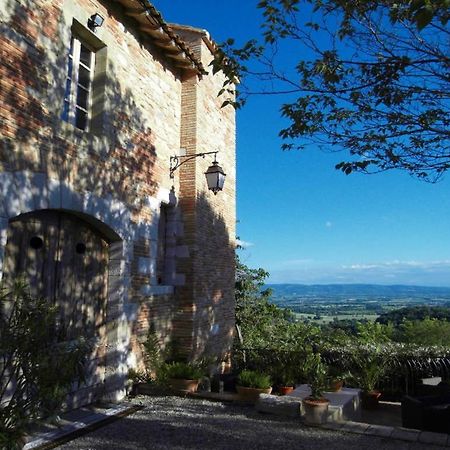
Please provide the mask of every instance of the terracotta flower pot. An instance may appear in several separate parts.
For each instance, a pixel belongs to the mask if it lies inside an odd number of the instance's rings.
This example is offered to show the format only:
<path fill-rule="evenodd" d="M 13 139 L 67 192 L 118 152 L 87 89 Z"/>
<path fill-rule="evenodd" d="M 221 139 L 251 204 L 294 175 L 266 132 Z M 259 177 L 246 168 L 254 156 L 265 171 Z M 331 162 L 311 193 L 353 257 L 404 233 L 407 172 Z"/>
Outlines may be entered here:
<path fill-rule="evenodd" d="M 371 410 L 377 409 L 379 405 L 379 397 L 381 396 L 381 392 L 377 391 L 371 391 L 369 392 L 362 392 L 361 397 L 361 402 L 362 408 L 366 409 Z"/>
<path fill-rule="evenodd" d="M 235 387 L 237 391 L 240 399 L 243 401 L 255 403 L 258 399 L 260 394 L 270 394 L 272 391 L 272 387 L 270 387 L 266 389 L 262 389 L 247 387 L 239 386 L 239 385 Z"/>
<path fill-rule="evenodd" d="M 199 384 L 199 380 L 197 379 L 193 380 L 185 379 L 178 379 L 173 378 L 169 379 L 169 384 L 172 389 L 178 392 L 196 392 Z"/>
<path fill-rule="evenodd" d="M 278 390 L 281 395 L 286 395 L 292 392 L 293 392 L 294 388 L 293 386 L 279 386 Z"/>
<path fill-rule="evenodd" d="M 341 391 L 342 388 L 344 383 L 343 380 L 341 380 L 335 379 L 337 380 L 332 380 L 330 384 L 330 391 L 333 392 L 337 392 Z"/>
<path fill-rule="evenodd" d="M 305 412 L 305 423 L 312 425 L 319 425 L 327 422 L 328 416 L 329 400 L 324 398 L 318 399 L 313 399 L 308 397 L 303 400 L 303 404 Z"/>

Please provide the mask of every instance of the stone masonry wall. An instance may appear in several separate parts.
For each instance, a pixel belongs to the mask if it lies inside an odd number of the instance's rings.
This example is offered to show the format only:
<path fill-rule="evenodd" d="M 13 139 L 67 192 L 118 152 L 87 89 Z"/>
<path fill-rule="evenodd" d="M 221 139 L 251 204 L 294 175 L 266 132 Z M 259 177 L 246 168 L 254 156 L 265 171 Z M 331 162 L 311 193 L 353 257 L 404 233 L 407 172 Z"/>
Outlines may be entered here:
<path fill-rule="evenodd" d="M 95 219 L 110 242 L 109 292 L 108 309 L 110 391 L 122 392 L 127 368 L 141 364 L 141 343 L 151 326 L 159 333 L 161 344 L 176 340 L 189 357 L 197 357 L 205 353 L 218 355 L 220 360 L 226 358 L 234 325 L 234 232 L 235 210 L 234 111 L 220 110 L 220 100 L 216 99 L 221 78 L 183 73 L 135 31 L 134 23 L 115 2 L 99 0 L 4 0 L 0 14 L 0 278 L 8 220 L 26 212 L 42 209 L 61 209 Z M 67 68 L 67 54 L 73 28 L 80 29 L 98 50 L 95 87 L 96 128 L 91 132 L 82 132 L 61 119 Z M 204 173 L 211 160 L 195 160 L 180 169 L 173 186 L 169 176 L 169 157 L 179 152 L 181 146 L 189 152 L 220 150 L 218 158 L 227 175 L 225 191 L 215 196 L 207 190 Z M 159 212 L 161 203 L 170 206 L 167 227 L 166 270 L 164 285 L 157 284 L 156 269 Z M 95 35 L 85 29 L 88 18 L 98 12 L 106 19 Z M 193 43 L 202 59 L 210 58 L 209 50 L 200 38 Z"/>
<path fill-rule="evenodd" d="M 163 58 L 160 52 L 144 44 L 133 28 L 133 24 L 113 2 L 84 0 L 6 0 L 1 9 L 0 26 L 0 275 L 9 219 L 26 212 L 41 209 L 62 209 L 98 219 L 121 240 L 110 252 L 108 319 L 109 383 L 112 391 L 122 389 L 128 367 L 139 363 L 139 341 L 145 339 L 150 322 L 160 334 L 162 343 L 171 336 L 175 301 L 173 292 L 178 276 L 173 272 L 167 275 L 172 284 L 162 287 L 155 283 L 156 247 L 160 202 L 176 205 L 176 199 L 170 197 L 169 157 L 178 151 L 180 143 L 181 97 L 181 73 Z M 75 25 L 100 49 L 97 60 L 103 60 L 104 67 L 95 67 L 100 76 L 93 96 L 101 96 L 101 125 L 92 132 L 84 132 L 61 120 L 70 38 Z M 105 18 L 105 23 L 94 35 L 85 29 L 88 17 L 97 12 Z M 176 239 L 180 214 L 171 221 L 173 225 L 171 252 L 177 253 Z"/>

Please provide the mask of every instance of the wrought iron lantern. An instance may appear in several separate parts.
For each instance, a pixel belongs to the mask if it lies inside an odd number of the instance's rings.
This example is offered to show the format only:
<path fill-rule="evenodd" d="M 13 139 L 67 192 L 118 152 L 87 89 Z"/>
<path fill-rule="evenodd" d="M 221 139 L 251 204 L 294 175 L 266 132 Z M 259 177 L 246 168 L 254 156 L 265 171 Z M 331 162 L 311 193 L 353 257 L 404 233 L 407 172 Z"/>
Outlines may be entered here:
<path fill-rule="evenodd" d="M 212 191 L 216 195 L 219 191 L 223 190 L 224 183 L 226 175 L 221 167 L 217 162 L 215 158 L 212 164 L 205 173 L 206 179 L 207 179 L 208 189 Z"/>
<path fill-rule="evenodd" d="M 180 166 L 189 161 L 198 157 L 203 157 L 203 158 L 207 155 L 214 154 L 214 159 L 213 163 L 209 166 L 205 174 L 207 182 L 208 188 L 210 190 L 216 195 L 219 191 L 223 190 L 224 183 L 226 175 L 221 167 L 217 161 L 217 151 L 213 152 L 208 152 L 200 153 L 192 155 L 178 156 L 174 156 L 170 157 L 170 178 L 173 179 L 174 177 L 174 173 Z"/>

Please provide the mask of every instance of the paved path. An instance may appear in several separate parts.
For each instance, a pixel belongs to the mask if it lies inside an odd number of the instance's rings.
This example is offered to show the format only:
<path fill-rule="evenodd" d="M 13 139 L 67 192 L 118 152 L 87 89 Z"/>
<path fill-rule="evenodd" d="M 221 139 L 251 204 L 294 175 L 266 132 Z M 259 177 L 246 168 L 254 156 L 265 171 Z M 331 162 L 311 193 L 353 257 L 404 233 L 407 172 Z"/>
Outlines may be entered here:
<path fill-rule="evenodd" d="M 134 399 L 134 403 L 143 404 L 145 408 L 129 416 L 58 447 L 60 449 L 87 450 L 102 450 L 171 449 L 251 450 L 255 449 L 274 450 L 303 449 L 307 450 L 324 449 L 331 450 L 350 449 L 369 449 L 416 450 L 423 449 L 436 450 L 449 448 L 435 445 L 427 445 L 384 438 L 308 427 L 302 425 L 295 419 L 282 419 L 257 413 L 250 407 L 217 403 L 195 399 L 186 399 L 175 397 L 141 397 Z"/>

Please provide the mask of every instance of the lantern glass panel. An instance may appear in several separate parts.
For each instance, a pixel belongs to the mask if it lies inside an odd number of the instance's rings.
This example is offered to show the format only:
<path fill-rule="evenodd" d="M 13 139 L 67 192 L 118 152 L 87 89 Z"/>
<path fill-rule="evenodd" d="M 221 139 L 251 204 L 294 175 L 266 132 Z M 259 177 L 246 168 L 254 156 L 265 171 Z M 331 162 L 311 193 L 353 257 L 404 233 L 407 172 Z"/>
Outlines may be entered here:
<path fill-rule="evenodd" d="M 208 187 L 211 191 L 212 190 L 218 187 L 218 184 L 219 172 L 207 172 L 206 175 Z"/>
<path fill-rule="evenodd" d="M 219 172 L 218 175 L 217 183 L 217 187 L 221 190 L 223 189 L 225 179 L 225 175 L 224 174 Z"/>

